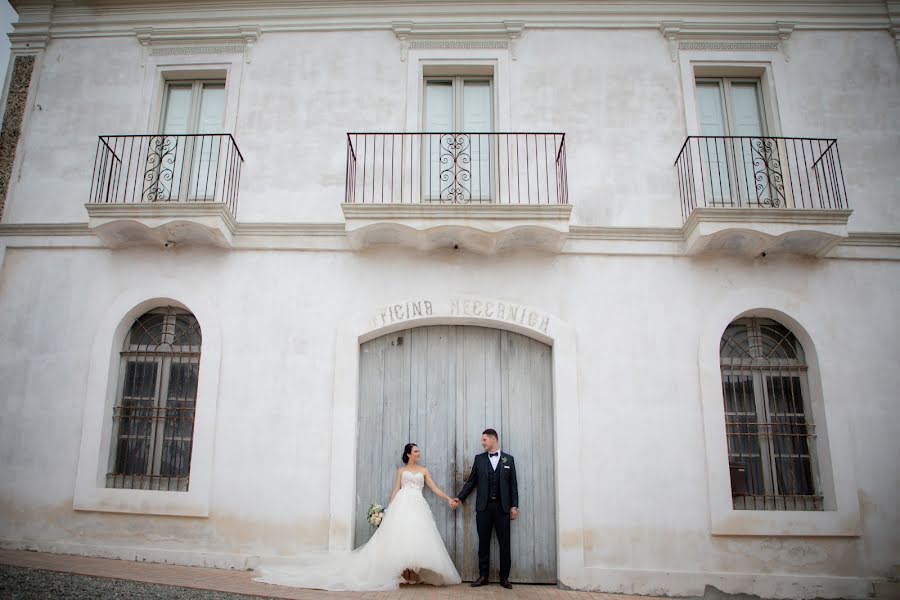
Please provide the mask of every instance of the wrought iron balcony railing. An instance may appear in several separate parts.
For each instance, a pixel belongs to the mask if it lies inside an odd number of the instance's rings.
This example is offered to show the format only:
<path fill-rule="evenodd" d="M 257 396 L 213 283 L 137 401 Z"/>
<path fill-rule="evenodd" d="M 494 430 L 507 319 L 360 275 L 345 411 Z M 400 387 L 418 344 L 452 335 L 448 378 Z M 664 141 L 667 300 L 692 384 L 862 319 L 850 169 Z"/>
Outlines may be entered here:
<path fill-rule="evenodd" d="M 417 132 L 413 133 L 348 133 L 345 202 L 361 204 L 520 204 L 543 205 L 568 203 L 565 143 L 565 133 L 495 133 L 460 132 L 446 133 Z"/>
<path fill-rule="evenodd" d="M 674 165 L 677 172 L 683 216 L 685 221 L 695 208 L 710 207 L 724 208 L 739 207 L 750 208 L 847 209 L 848 205 L 837 140 L 803 138 L 717 136 L 688 136 Z"/>
<path fill-rule="evenodd" d="M 243 158 L 231 134 L 193 134 L 185 135 L 148 134 L 136 135 L 100 136 L 95 161 L 90 203 L 223 202 L 232 214 L 236 214 L 241 169 Z"/>

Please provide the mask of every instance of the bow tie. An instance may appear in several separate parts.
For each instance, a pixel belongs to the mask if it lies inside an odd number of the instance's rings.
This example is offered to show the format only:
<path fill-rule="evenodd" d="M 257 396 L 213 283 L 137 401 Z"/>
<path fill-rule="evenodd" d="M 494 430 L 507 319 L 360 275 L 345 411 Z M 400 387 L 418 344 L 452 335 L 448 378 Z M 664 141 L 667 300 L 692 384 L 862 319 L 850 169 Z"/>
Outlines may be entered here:
<path fill-rule="evenodd" d="M 489 457 L 493 457 L 498 456 L 498 453 L 489 453 Z"/>

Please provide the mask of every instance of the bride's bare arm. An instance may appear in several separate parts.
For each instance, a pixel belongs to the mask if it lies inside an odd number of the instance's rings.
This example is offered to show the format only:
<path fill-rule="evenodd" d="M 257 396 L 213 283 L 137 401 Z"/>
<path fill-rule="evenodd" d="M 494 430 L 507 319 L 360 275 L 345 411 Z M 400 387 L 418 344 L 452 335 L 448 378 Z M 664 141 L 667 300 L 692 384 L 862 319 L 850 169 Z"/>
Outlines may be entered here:
<path fill-rule="evenodd" d="M 397 475 L 395 485 L 390 497 L 388 504 L 392 503 L 394 498 L 400 489 L 401 485 L 402 474 L 403 468 L 398 468 Z"/>
<path fill-rule="evenodd" d="M 444 501 L 450 501 L 450 497 L 441 490 L 433 481 L 428 470 L 426 468 L 424 472 L 425 481 L 429 488 L 434 493 Z"/>

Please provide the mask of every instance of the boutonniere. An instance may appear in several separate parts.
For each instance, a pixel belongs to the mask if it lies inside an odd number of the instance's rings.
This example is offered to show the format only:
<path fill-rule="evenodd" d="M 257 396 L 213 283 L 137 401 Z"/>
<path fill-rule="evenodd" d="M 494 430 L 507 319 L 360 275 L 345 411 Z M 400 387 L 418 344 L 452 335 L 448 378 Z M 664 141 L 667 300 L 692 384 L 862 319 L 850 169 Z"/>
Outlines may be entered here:
<path fill-rule="evenodd" d="M 501 458 L 501 462 L 505 464 L 507 462 L 507 458 L 508 457 L 504 456 L 502 457 Z"/>

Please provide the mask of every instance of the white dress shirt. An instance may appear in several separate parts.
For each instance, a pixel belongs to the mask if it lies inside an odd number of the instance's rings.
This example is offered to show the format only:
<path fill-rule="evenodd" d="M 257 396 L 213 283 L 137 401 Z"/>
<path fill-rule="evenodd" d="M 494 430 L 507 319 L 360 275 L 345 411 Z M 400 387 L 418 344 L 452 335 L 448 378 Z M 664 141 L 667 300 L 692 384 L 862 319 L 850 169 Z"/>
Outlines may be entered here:
<path fill-rule="evenodd" d="M 494 454 L 490 452 L 489 453 L 489 457 L 492 467 L 493 470 L 496 470 L 500 459 L 501 451 L 499 448 L 496 452 L 497 456 L 490 456 L 490 454 Z"/>

